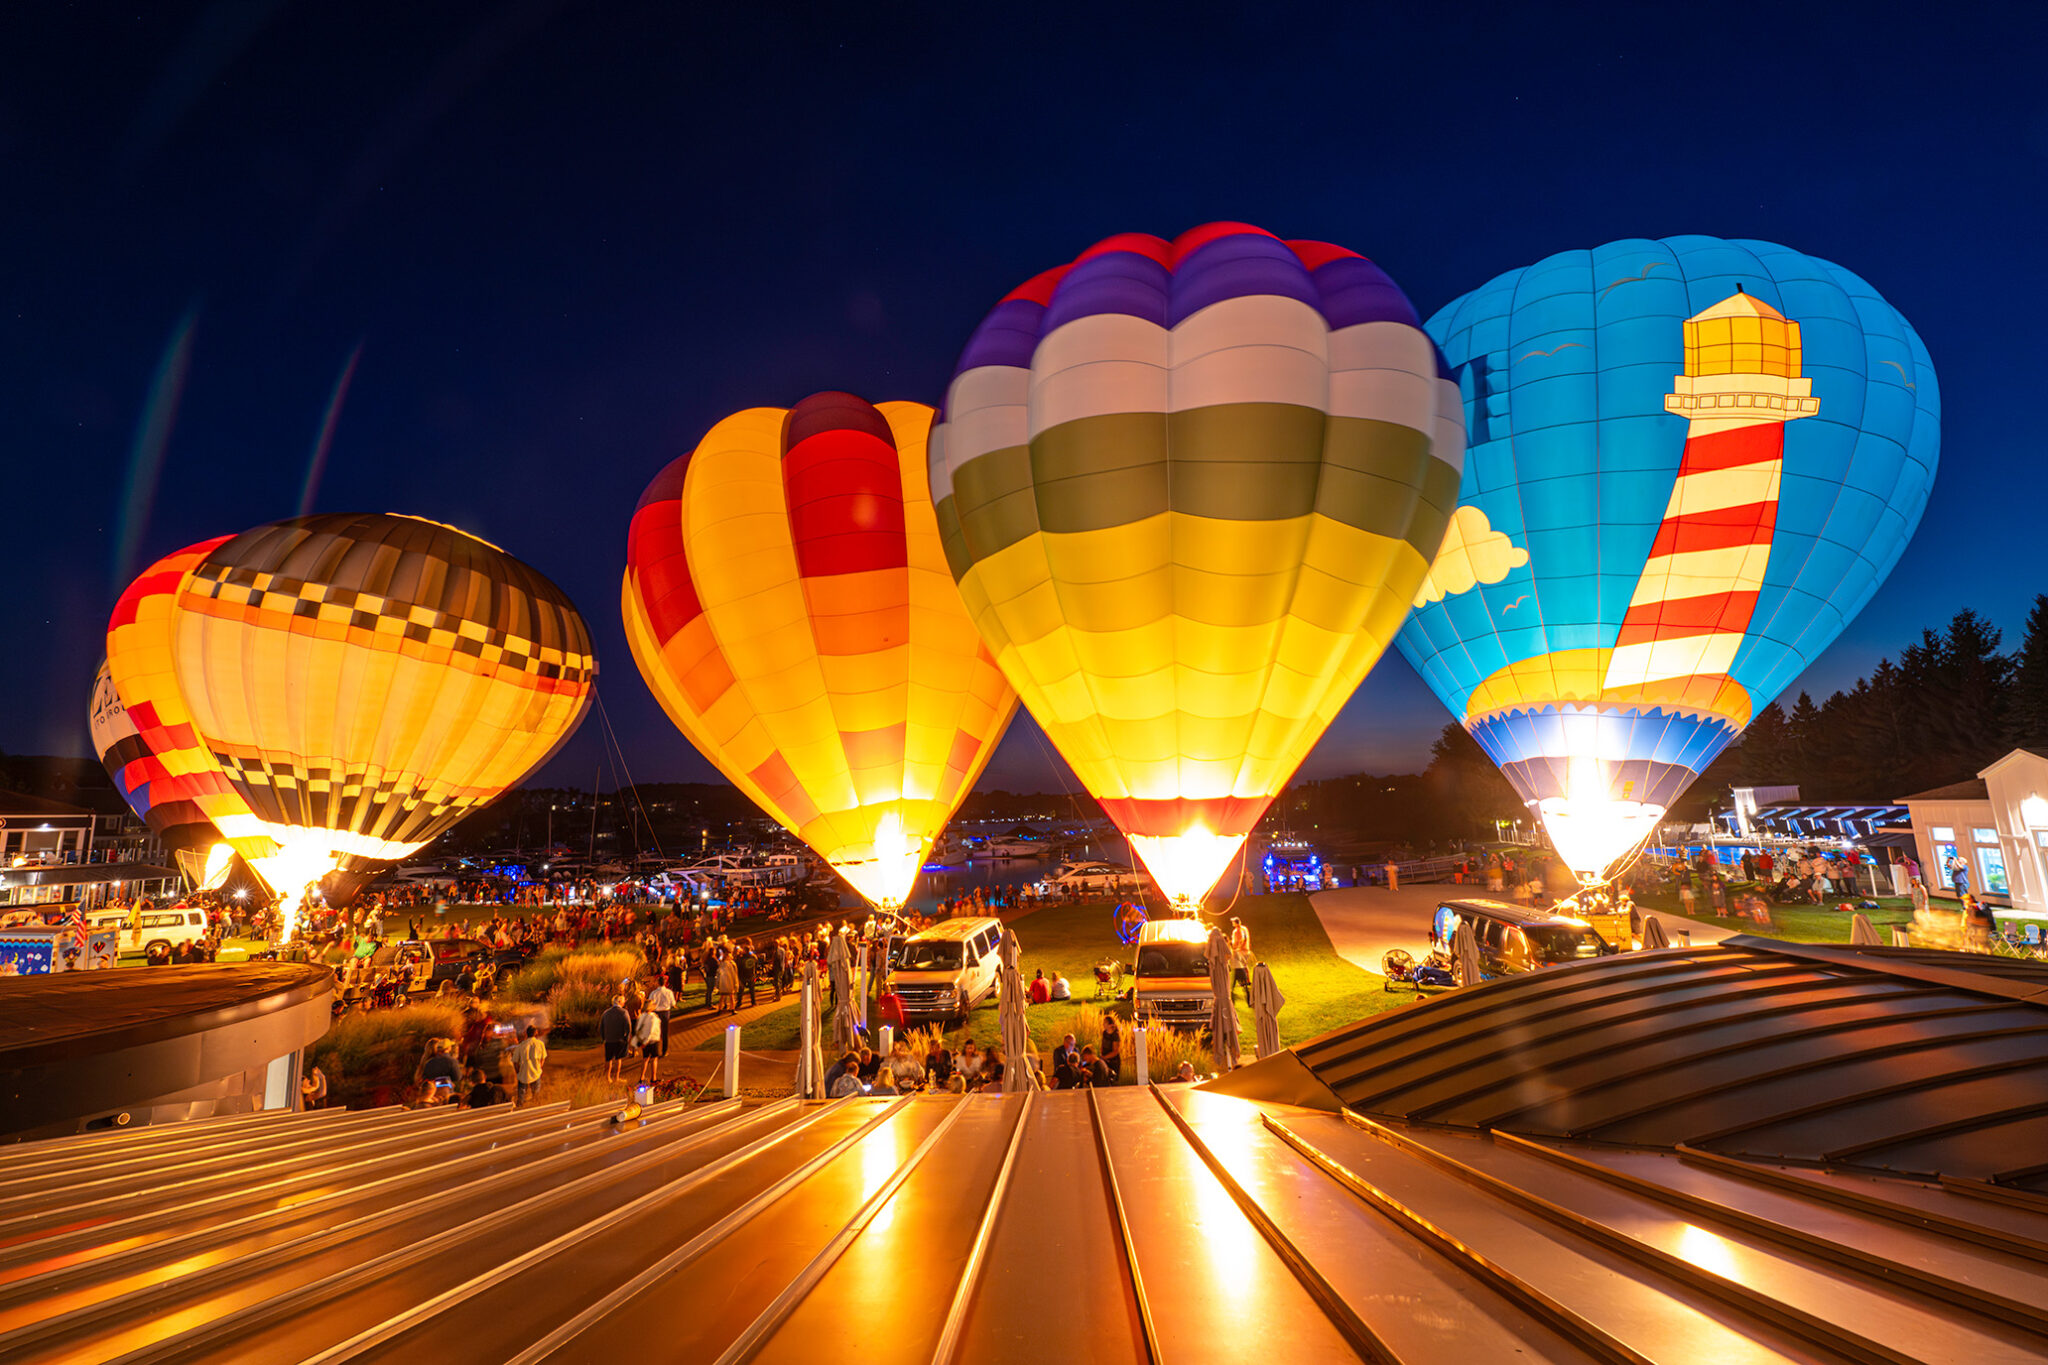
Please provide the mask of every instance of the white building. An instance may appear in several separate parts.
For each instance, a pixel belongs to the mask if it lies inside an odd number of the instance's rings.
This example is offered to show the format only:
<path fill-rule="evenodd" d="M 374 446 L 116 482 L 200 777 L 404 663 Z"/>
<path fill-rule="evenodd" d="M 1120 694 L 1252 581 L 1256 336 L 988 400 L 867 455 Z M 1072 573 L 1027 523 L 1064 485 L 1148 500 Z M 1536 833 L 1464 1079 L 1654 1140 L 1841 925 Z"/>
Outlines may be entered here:
<path fill-rule="evenodd" d="M 1982 771 L 2009 897 L 2016 913 L 2048 915 L 2048 754 L 2025 748 L 2012 751 Z"/>
<path fill-rule="evenodd" d="M 2048 915 L 2048 754 L 2017 748 L 1981 771 L 1979 778 L 1902 798 L 1909 811 L 1924 880 L 1931 895 L 1955 897 L 1959 894 L 1949 860 L 1961 859 L 1966 890 L 1987 901 L 2009 904 L 2017 914 Z"/>

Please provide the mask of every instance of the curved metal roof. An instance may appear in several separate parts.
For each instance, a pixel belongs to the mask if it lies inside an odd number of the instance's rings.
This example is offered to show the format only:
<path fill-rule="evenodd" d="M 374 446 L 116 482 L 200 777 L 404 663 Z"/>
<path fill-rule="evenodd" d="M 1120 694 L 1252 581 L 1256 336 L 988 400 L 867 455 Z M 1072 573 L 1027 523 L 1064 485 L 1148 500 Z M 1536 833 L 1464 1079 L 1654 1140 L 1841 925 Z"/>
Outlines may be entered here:
<path fill-rule="evenodd" d="M 2048 1190 L 2048 965 L 1935 950 L 1811 946 L 1740 936 L 1720 945 L 1634 953 L 1504 978 L 1418 1009 L 1383 1015 L 1300 1046 L 1297 1057 L 1345 1106 L 1368 1115 L 1454 1127 L 1980 1181 Z"/>

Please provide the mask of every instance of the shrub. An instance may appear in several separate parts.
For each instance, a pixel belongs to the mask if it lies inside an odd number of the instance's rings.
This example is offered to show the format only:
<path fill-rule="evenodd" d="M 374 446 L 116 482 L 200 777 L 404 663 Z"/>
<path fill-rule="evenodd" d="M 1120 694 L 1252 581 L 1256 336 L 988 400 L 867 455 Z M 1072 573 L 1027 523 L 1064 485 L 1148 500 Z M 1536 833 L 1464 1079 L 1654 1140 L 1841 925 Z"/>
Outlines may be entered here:
<path fill-rule="evenodd" d="M 1146 1035 L 1149 1076 L 1152 1081 L 1163 1081 L 1171 1078 L 1182 1061 L 1192 1062 L 1198 1079 L 1214 1074 L 1214 1056 L 1210 1045 L 1202 1030 L 1180 1030 L 1159 1026 L 1147 1029 Z M 1127 1074 L 1135 1077 L 1135 1043 L 1127 1043 L 1127 1050 L 1131 1054 L 1126 1067 Z"/>
<path fill-rule="evenodd" d="M 307 1048 L 307 1065 L 319 1065 L 329 1081 L 329 1105 L 358 1108 L 398 1102 L 411 1081 L 430 1038 L 444 1038 L 458 1043 L 463 1029 L 463 1016 L 458 1006 L 426 1001 L 402 1009 L 352 1012 L 336 1022 L 327 1034 Z"/>

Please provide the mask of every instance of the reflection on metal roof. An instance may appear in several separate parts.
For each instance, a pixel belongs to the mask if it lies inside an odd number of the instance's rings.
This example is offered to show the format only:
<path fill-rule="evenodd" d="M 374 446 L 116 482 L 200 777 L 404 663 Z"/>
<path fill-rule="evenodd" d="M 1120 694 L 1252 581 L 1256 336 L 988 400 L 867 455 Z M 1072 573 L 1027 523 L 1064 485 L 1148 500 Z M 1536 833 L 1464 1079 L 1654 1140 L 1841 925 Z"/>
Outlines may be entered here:
<path fill-rule="evenodd" d="M 1299 1061 L 1347 1107 L 1374 1116 L 1462 1128 L 1712 1153 L 2048 1190 L 2048 967 L 2029 962 L 1929 950 L 1809 946 L 1741 936 L 1718 946 L 1633 954 L 1501 979 L 1424 1009 L 1385 1015 L 1296 1048 Z"/>
<path fill-rule="evenodd" d="M 449 1361 L 1106 1362 L 1595 1362 L 2038 1361 L 2048 1354 L 2048 1201 L 2013 1192 L 2002 1203 L 1935 1184 L 1379 1121 L 1174 1088 L 1041 1095 L 660 1106 L 623 1125 L 601 1111 L 547 1107 L 272 1115 L 33 1144 L 0 1151 L 0 1357 L 10 1361 Z"/>

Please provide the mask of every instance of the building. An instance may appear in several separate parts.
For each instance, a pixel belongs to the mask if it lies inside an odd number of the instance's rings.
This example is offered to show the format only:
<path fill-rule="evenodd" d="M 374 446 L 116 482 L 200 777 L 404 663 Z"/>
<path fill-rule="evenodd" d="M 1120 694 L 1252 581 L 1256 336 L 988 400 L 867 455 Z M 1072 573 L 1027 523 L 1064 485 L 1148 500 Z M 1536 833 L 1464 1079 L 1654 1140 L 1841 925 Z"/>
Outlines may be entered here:
<path fill-rule="evenodd" d="M 91 809 L 10 791 L 0 791 L 0 868 L 31 864 L 74 864 L 89 861 L 99 817 Z"/>
<path fill-rule="evenodd" d="M 2021 747 L 1996 761 L 1980 773 L 1990 808 L 1991 824 L 1997 839 L 1996 859 L 1989 848 L 1973 843 L 1973 850 L 1986 865 L 1985 874 L 1987 885 L 1994 866 L 2007 887 L 2005 893 L 2016 913 L 2048 915 L 2048 754 Z"/>

